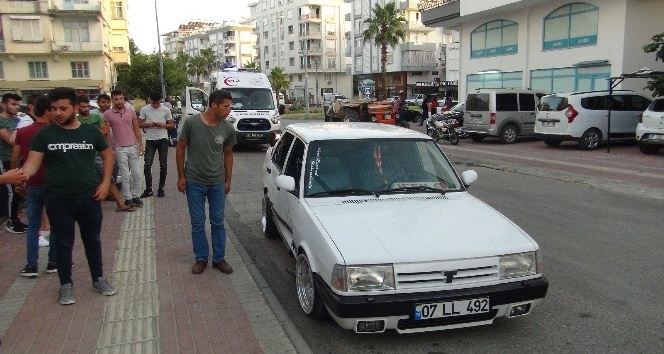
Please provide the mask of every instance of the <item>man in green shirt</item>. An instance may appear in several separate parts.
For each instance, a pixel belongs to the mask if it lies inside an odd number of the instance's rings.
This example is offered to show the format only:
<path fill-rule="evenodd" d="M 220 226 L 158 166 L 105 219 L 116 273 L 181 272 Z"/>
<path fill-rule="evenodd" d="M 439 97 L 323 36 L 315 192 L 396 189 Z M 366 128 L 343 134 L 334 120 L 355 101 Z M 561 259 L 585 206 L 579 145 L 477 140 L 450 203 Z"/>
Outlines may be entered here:
<path fill-rule="evenodd" d="M 78 115 L 77 117 L 80 122 L 84 124 L 90 124 L 98 127 L 104 136 L 108 134 L 110 129 L 106 124 L 102 116 L 94 113 L 91 113 L 89 99 L 85 96 L 78 96 Z M 126 205 L 123 200 L 115 183 L 111 183 L 109 189 L 109 193 L 116 203 L 117 207 L 116 212 L 134 212 L 136 209 Z M 95 163 L 99 179 L 101 179 L 103 175 L 103 165 L 101 157 L 98 153 L 95 159 Z"/>
<path fill-rule="evenodd" d="M 77 223 L 84 246 L 92 280 L 93 289 L 107 296 L 113 295 L 118 291 L 103 275 L 102 255 L 100 234 L 102 226 L 102 213 L 100 201 L 105 200 L 111 181 L 111 174 L 113 166 L 113 152 L 98 128 L 82 123 L 76 119 L 77 99 L 76 92 L 70 88 L 56 88 L 49 92 L 48 97 L 51 103 L 52 119 L 55 123 L 41 129 L 31 140 L 29 157 L 22 167 L 28 176 L 34 175 L 43 162 L 45 168 L 44 199 L 46 209 L 57 244 L 57 268 L 60 281 L 59 298 L 60 304 L 67 305 L 75 303 L 71 270 L 72 252 L 75 236 L 75 227 Z M 103 178 L 99 182 L 94 162 L 97 151 L 103 160 Z"/>

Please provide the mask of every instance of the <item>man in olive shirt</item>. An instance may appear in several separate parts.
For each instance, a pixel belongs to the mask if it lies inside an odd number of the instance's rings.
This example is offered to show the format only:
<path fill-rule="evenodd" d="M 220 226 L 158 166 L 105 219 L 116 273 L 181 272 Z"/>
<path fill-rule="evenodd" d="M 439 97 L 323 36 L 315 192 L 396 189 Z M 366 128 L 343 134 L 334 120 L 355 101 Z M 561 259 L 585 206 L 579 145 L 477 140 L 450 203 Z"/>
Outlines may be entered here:
<path fill-rule="evenodd" d="M 56 236 L 57 248 L 57 268 L 60 281 L 59 298 L 60 304 L 67 305 L 75 303 L 71 270 L 72 252 L 75 236 L 75 227 L 77 222 L 84 246 L 92 280 L 93 289 L 107 296 L 115 294 L 117 290 L 103 276 L 102 252 L 100 235 L 102 224 L 102 214 L 100 201 L 105 199 L 111 180 L 111 173 L 113 166 L 113 153 L 100 130 L 96 127 L 82 123 L 76 119 L 77 99 L 76 92 L 70 88 L 56 88 L 49 92 L 48 97 L 51 103 L 52 119 L 55 123 L 43 128 L 36 134 L 31 142 L 28 158 L 22 168 L 28 176 L 34 175 L 43 162 L 45 168 L 44 201 L 52 230 Z M 103 179 L 99 182 L 94 163 L 96 152 L 101 155 L 103 162 Z"/>

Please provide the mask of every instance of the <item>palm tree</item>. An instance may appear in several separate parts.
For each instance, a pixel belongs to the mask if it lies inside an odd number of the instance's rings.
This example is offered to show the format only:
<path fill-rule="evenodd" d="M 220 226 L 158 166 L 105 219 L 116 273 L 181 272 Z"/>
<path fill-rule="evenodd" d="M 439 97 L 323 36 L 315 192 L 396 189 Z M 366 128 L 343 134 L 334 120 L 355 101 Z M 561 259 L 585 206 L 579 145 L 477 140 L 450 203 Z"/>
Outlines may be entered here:
<path fill-rule="evenodd" d="M 278 100 L 281 89 L 286 89 L 290 88 L 290 83 L 286 75 L 281 67 L 274 67 L 269 75 L 269 79 L 272 86 L 277 95 Z"/>
<path fill-rule="evenodd" d="M 257 63 L 254 61 L 247 61 L 247 63 L 245 63 L 243 67 L 246 68 L 255 69 L 259 69 L 258 63 Z"/>
<path fill-rule="evenodd" d="M 387 87 L 386 82 L 387 74 L 386 70 L 387 58 L 387 47 L 388 45 L 393 49 L 408 37 L 403 25 L 407 22 L 396 5 L 396 2 L 387 2 L 383 8 L 377 3 L 372 11 L 374 15 L 363 22 L 369 26 L 364 31 L 362 36 L 365 43 L 373 41 L 374 44 L 380 47 L 381 74 L 384 93 L 384 97 L 387 97 Z"/>
<path fill-rule="evenodd" d="M 187 63 L 187 73 L 195 77 L 197 87 L 201 88 L 200 76 L 205 74 L 207 67 L 207 63 L 205 63 L 203 57 L 197 55 L 193 57 L 190 57 Z"/>
<path fill-rule="evenodd" d="M 220 62 L 212 48 L 205 48 L 200 51 L 199 56 L 202 57 L 202 61 L 205 63 L 205 68 L 204 75 L 209 77 L 214 70 L 219 68 Z"/>

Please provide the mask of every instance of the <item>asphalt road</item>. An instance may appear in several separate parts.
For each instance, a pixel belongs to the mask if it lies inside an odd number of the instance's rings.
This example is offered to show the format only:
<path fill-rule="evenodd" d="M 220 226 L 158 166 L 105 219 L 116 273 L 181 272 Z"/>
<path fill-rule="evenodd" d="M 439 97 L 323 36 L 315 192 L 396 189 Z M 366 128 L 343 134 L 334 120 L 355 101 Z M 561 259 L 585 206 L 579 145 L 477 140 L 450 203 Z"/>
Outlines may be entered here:
<path fill-rule="evenodd" d="M 664 352 L 664 242 L 664 198 L 659 197 L 664 187 L 664 154 L 653 156 L 641 155 L 633 144 L 618 146 L 609 154 L 597 151 L 582 155 L 569 146 L 558 150 L 543 149 L 541 142 L 529 141 L 507 146 L 488 141 L 477 143 L 464 140 L 457 146 L 442 145 L 459 172 L 475 168 L 480 179 L 470 187 L 470 192 L 504 214 L 520 226 L 538 242 L 543 253 L 544 273 L 551 283 L 547 297 L 527 316 L 510 320 L 498 320 L 493 325 L 456 330 L 404 335 L 389 332 L 377 335 L 360 335 L 339 328 L 332 320 L 315 321 L 303 314 L 296 299 L 293 271 L 294 264 L 281 241 L 264 239 L 260 229 L 262 186 L 262 164 L 266 147 L 236 148 L 233 185 L 226 211 L 226 218 L 292 321 L 315 353 L 518 353 L 522 352 L 561 353 L 660 353 Z M 642 166 L 630 173 L 629 165 Z M 413 224 L 419 216 L 413 215 Z"/>

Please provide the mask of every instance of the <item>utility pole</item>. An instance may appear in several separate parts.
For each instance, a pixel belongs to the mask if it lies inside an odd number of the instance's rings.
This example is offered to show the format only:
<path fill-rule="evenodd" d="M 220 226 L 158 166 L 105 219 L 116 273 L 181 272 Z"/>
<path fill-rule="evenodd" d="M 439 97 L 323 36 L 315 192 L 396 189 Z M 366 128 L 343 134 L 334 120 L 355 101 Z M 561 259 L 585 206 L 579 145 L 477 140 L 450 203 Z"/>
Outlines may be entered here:
<path fill-rule="evenodd" d="M 309 51 L 308 47 L 306 50 L 303 46 L 301 52 L 303 55 L 303 62 L 305 73 L 305 85 L 304 89 L 305 109 L 307 119 L 309 117 L 310 109 L 309 105 L 308 88 L 308 72 L 307 68 L 308 66 L 307 59 Z"/>
<path fill-rule="evenodd" d="M 319 61 L 317 60 L 314 61 L 314 65 L 316 72 L 315 82 L 316 90 L 316 106 L 320 105 L 319 104 L 319 99 L 320 93 L 319 95 L 318 77 L 318 73 Z"/>
<path fill-rule="evenodd" d="M 158 1 L 154 0 L 155 14 L 157 31 L 158 45 L 159 64 L 160 72 L 160 77 L 162 97 L 162 101 L 166 99 L 166 92 L 164 80 L 164 73 L 163 60 L 160 39 L 159 23 L 157 7 L 157 2 Z"/>

